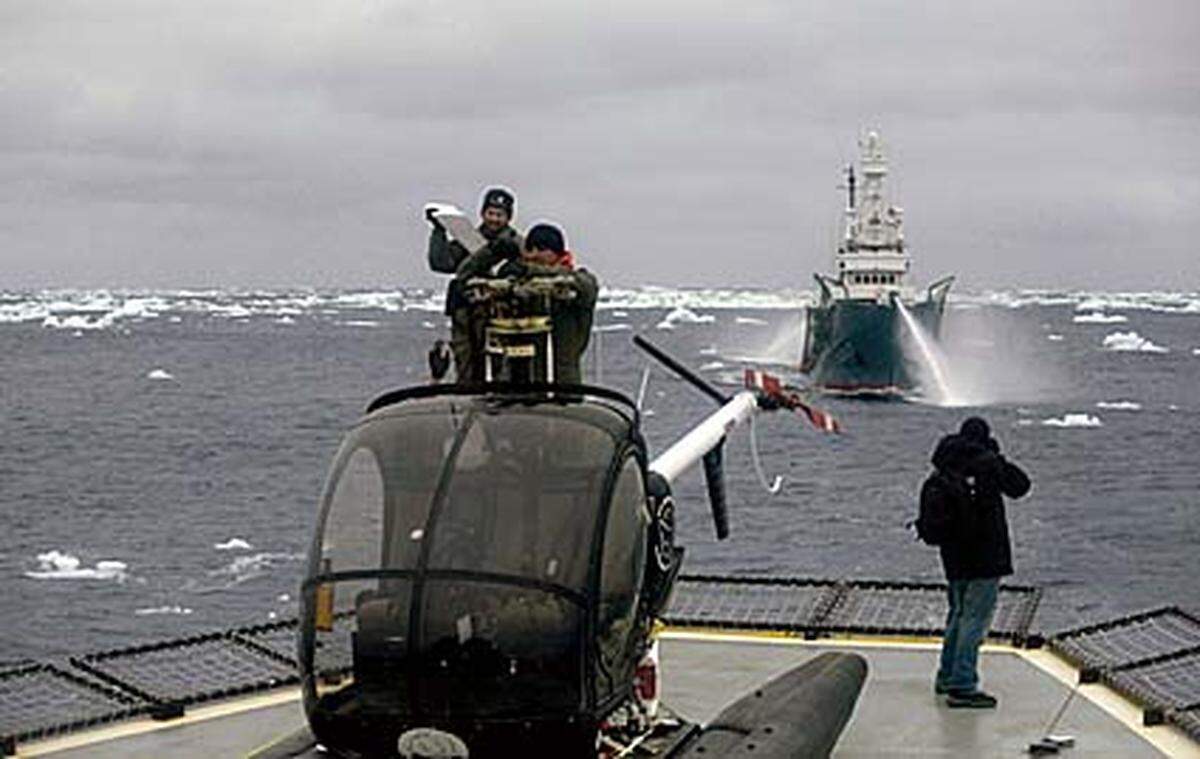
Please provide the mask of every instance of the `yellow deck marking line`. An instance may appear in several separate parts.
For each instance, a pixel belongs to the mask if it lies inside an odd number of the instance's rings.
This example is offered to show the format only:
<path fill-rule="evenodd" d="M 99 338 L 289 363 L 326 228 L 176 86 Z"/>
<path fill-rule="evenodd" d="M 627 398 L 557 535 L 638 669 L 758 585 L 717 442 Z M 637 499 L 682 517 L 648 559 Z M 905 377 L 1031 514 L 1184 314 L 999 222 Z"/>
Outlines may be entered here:
<path fill-rule="evenodd" d="M 72 735 L 44 740 L 27 744 L 19 743 L 16 757 L 34 757 L 79 748 L 117 739 L 134 737 L 161 730 L 180 727 L 260 709 L 276 706 L 299 700 L 301 695 L 298 686 L 286 690 L 209 705 L 189 708 L 183 717 L 164 721 L 156 721 L 146 718 Z"/>

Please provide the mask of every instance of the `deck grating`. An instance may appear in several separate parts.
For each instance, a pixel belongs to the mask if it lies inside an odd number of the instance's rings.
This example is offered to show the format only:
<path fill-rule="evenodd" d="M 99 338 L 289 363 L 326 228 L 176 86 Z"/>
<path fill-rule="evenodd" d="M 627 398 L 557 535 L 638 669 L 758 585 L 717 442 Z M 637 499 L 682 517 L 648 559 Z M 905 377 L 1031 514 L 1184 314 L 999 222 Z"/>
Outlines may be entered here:
<path fill-rule="evenodd" d="M 46 663 L 10 663 L 0 670 L 0 739 L 31 740 L 152 711 L 291 684 L 297 681 L 296 619 L 72 658 L 69 666 Z M 668 624 L 705 627 L 774 630 L 815 637 L 839 633 L 940 635 L 947 608 L 945 584 L 776 577 L 681 576 L 664 619 Z M 1082 667 L 1093 669 L 1106 683 L 1160 714 L 1200 742 L 1200 620 L 1171 606 L 1054 635 L 1049 643 L 1056 652 Z M 1041 593 L 1036 587 L 1006 586 L 1002 588 L 990 635 L 1027 643 Z M 333 631 L 318 633 L 316 668 L 324 675 L 338 676 L 352 669 L 353 611 L 337 615 Z"/>
<path fill-rule="evenodd" d="M 1137 667 L 1106 672 L 1103 676 L 1106 682 L 1118 690 L 1130 694 L 1143 703 L 1166 709 L 1183 709 L 1200 706 L 1200 652 L 1174 657 Z"/>
<path fill-rule="evenodd" d="M 299 681 L 294 662 L 283 660 L 264 648 L 249 646 L 227 632 L 90 655 L 71 660 L 74 665 L 133 694 L 151 701 L 188 704 L 276 687 Z"/>
<path fill-rule="evenodd" d="M 1188 734 L 1191 738 L 1200 743 L 1200 706 L 1190 710 L 1173 712 L 1168 717 L 1169 721 Z"/>
<path fill-rule="evenodd" d="M 19 740 L 36 739 L 75 729 L 88 727 L 132 716 L 141 712 L 146 704 L 139 700 L 125 695 L 106 685 L 48 664 L 37 664 L 0 672 L 0 736 L 9 736 Z"/>
<path fill-rule="evenodd" d="M 1050 647 L 1083 668 L 1106 669 L 1119 667 L 1200 647 L 1200 621 L 1174 607 L 1165 607 L 1140 614 L 1057 634 L 1050 639 Z"/>

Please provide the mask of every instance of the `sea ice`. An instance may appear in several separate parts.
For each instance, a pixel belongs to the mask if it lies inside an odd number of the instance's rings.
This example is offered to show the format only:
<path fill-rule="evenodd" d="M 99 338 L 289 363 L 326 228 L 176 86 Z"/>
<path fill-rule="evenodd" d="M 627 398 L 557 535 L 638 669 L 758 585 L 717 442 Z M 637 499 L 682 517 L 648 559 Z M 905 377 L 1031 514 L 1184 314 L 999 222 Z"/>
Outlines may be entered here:
<path fill-rule="evenodd" d="M 1061 418 L 1049 418 L 1042 421 L 1042 425 L 1056 427 L 1098 427 L 1102 426 L 1101 420 L 1097 417 L 1084 413 L 1067 413 Z"/>
<path fill-rule="evenodd" d="M 103 580 L 114 579 L 120 581 L 126 577 L 127 565 L 123 562 L 110 560 L 100 561 L 92 568 L 82 567 L 79 559 L 72 555 L 55 550 L 36 555 L 39 566 L 37 570 L 24 572 L 25 576 L 34 579 L 98 579 Z"/>
<path fill-rule="evenodd" d="M 151 380 L 166 381 L 174 379 L 173 375 L 161 368 L 157 368 L 152 370 L 147 374 L 147 378 Z"/>
<path fill-rule="evenodd" d="M 677 306 L 665 316 L 663 320 L 656 325 L 658 329 L 673 329 L 675 325 L 679 323 L 700 324 L 711 323 L 715 321 L 715 317 L 711 315 L 701 315 L 684 306 Z"/>
<path fill-rule="evenodd" d="M 1136 411 L 1142 408 L 1141 404 L 1133 401 L 1120 400 L 1110 402 L 1106 401 L 1096 402 L 1096 408 L 1114 410 L 1123 410 Z"/>
<path fill-rule="evenodd" d="M 1097 311 L 1095 312 L 1077 314 L 1072 321 L 1076 323 L 1092 323 L 1101 324 L 1124 323 L 1128 321 L 1127 316 L 1116 314 L 1107 314 Z"/>
<path fill-rule="evenodd" d="M 234 537 L 223 543 L 218 543 L 213 546 L 215 550 L 252 550 L 252 545 L 244 539 Z"/>
<path fill-rule="evenodd" d="M 1115 332 L 1108 335 L 1103 339 L 1103 347 L 1107 350 L 1163 353 L 1168 352 L 1167 348 L 1155 344 L 1147 338 L 1143 338 L 1135 331 L 1128 332 Z"/>

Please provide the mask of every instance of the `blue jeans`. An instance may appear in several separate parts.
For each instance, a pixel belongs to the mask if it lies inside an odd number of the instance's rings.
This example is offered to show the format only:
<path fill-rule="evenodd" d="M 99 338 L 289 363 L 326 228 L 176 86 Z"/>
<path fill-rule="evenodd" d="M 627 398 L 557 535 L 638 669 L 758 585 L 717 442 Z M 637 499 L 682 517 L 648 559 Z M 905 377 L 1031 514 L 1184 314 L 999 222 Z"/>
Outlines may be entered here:
<path fill-rule="evenodd" d="M 948 592 L 949 608 L 941 653 L 939 669 L 936 678 L 936 686 L 941 690 L 970 692 L 978 689 L 979 681 L 977 666 L 979 649 L 990 627 L 997 601 L 999 582 L 998 578 L 950 580 Z"/>

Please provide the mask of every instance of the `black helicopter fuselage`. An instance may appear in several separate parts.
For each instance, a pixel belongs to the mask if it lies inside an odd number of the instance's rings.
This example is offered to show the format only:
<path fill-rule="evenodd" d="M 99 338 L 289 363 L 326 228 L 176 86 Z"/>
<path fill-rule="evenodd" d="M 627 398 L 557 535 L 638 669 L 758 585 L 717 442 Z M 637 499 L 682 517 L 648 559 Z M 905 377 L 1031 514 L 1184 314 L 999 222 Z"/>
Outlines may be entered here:
<path fill-rule="evenodd" d="M 594 753 L 599 722 L 633 696 L 636 667 L 648 649 L 654 619 L 665 604 L 682 552 L 671 544 L 670 486 L 649 470 L 635 406 L 618 393 L 595 387 L 527 384 L 519 386 L 427 386 L 388 394 L 375 401 L 340 446 L 324 489 L 303 587 L 300 656 L 306 712 L 317 739 L 329 749 L 393 755 L 399 736 L 412 729 L 436 728 L 462 738 L 474 757 L 500 755 L 532 745 L 567 756 Z M 351 667 L 332 665 L 349 648 Z"/>

